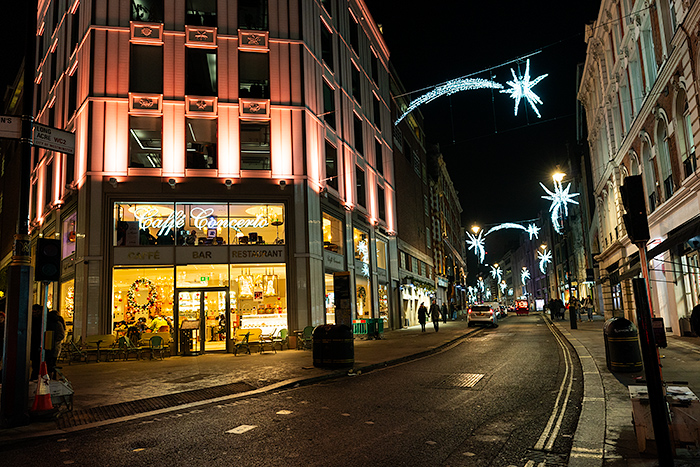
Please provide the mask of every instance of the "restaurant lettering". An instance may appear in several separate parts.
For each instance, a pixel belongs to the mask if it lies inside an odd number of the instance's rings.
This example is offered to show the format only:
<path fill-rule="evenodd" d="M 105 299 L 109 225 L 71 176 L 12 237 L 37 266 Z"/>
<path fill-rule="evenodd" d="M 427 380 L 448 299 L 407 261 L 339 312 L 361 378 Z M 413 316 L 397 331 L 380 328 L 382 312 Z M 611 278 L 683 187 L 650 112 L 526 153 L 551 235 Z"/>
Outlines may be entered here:
<path fill-rule="evenodd" d="M 130 259 L 140 260 L 151 259 L 160 259 L 160 251 L 148 251 L 146 252 L 129 252 L 128 257 Z"/>
<path fill-rule="evenodd" d="M 282 250 L 233 250 L 231 253 L 231 257 L 235 259 L 238 258 L 282 258 Z"/>
<path fill-rule="evenodd" d="M 226 217 L 218 218 L 213 215 L 215 209 L 196 207 L 190 210 L 190 220 L 192 225 L 201 230 L 207 229 L 230 228 L 238 232 L 245 228 L 263 228 L 269 226 L 269 220 L 262 214 L 248 218 L 232 218 Z M 158 229 L 158 236 L 167 236 L 171 230 L 184 228 L 187 216 L 184 211 L 171 212 L 167 218 L 158 217 L 159 212 L 157 207 L 148 206 L 137 208 L 133 215 L 139 222 L 139 229 L 148 229 L 153 228 Z"/>

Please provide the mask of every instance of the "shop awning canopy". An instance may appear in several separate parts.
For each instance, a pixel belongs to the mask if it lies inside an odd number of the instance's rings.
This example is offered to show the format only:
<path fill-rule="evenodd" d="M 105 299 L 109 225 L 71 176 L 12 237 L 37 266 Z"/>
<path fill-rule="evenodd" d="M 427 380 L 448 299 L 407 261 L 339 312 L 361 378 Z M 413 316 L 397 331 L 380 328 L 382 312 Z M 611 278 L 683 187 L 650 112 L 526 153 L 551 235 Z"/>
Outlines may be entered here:
<path fill-rule="evenodd" d="M 700 235 L 700 214 L 677 228 L 670 231 L 669 232 L 666 239 L 647 252 L 647 257 L 651 259 L 659 255 L 681 243 L 685 242 L 692 238 Z"/>

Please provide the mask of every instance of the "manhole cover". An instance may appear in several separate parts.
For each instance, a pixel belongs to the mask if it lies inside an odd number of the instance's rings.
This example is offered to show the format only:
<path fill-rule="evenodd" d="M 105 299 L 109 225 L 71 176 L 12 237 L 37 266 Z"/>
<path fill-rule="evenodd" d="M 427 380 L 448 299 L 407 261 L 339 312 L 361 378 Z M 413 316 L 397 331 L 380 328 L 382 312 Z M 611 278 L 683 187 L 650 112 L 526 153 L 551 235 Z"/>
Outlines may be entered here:
<path fill-rule="evenodd" d="M 439 382 L 437 385 L 438 388 L 472 388 L 486 375 L 482 374 L 454 374 L 449 376 L 445 379 Z"/>

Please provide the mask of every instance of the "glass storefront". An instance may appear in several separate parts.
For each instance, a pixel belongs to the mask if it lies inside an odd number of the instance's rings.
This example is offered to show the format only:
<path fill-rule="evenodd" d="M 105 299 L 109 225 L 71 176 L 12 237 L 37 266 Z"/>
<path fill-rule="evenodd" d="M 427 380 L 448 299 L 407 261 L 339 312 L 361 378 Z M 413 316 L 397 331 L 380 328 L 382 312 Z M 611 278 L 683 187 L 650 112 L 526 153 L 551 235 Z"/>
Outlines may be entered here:
<path fill-rule="evenodd" d="M 234 335 L 236 328 L 261 328 L 264 334 L 271 334 L 287 327 L 287 294 L 286 269 L 284 263 L 272 264 L 245 264 L 231 265 L 230 269 L 231 279 L 231 314 L 230 335 Z"/>
<path fill-rule="evenodd" d="M 64 319 L 66 326 L 66 334 L 72 334 L 73 330 L 73 320 L 75 300 L 75 296 L 74 279 L 72 279 L 61 283 L 61 297 L 59 307 L 59 313 Z"/>
<path fill-rule="evenodd" d="M 174 313 L 173 299 L 174 295 L 174 280 L 172 267 L 157 267 L 147 268 L 114 268 L 113 273 L 112 309 L 113 327 L 118 334 L 126 335 L 129 330 L 132 337 L 136 335 L 135 330 L 140 334 L 149 330 L 153 332 L 169 332 L 173 333 Z M 161 320 L 155 320 L 159 316 L 164 319 L 166 323 Z"/>
<path fill-rule="evenodd" d="M 370 272 L 369 251 L 370 245 L 367 233 L 357 228 L 353 228 L 354 255 L 355 261 L 356 302 L 356 319 L 366 319 L 372 317 L 372 292 Z"/>
<path fill-rule="evenodd" d="M 324 249 L 339 254 L 343 255 L 343 222 L 339 219 L 325 212 L 323 214 L 323 233 Z"/>
<path fill-rule="evenodd" d="M 325 292 L 325 313 L 326 319 L 325 324 L 335 324 L 335 305 L 334 282 L 334 278 L 333 274 L 326 273 L 324 276 Z"/>

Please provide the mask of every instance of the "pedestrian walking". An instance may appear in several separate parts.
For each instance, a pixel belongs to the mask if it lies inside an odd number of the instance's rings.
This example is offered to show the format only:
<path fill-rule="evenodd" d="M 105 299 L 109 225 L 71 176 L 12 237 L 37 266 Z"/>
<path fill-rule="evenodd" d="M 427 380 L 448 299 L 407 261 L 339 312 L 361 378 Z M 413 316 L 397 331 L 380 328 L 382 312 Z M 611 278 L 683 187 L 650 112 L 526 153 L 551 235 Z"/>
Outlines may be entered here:
<path fill-rule="evenodd" d="M 699 338 L 700 336 L 700 294 L 698 298 L 699 303 L 692 309 L 690 320 L 691 328 Z"/>
<path fill-rule="evenodd" d="M 448 317 L 448 309 L 445 303 L 443 302 L 441 309 L 442 319 L 443 317 L 443 323 L 446 324 Z"/>
<path fill-rule="evenodd" d="M 440 309 L 435 300 L 433 298 L 432 303 L 430 309 L 430 315 L 434 326 L 435 332 L 438 332 L 439 328 L 440 314 Z"/>
<path fill-rule="evenodd" d="M 422 330 L 422 332 L 425 332 L 426 321 L 427 315 L 427 311 L 428 311 L 424 304 L 425 303 L 421 303 L 418 309 L 418 320 L 421 326 Z"/>
<path fill-rule="evenodd" d="M 593 321 L 593 303 L 589 295 L 585 297 L 582 303 L 582 307 L 586 310 L 587 316 L 589 322 Z"/>

